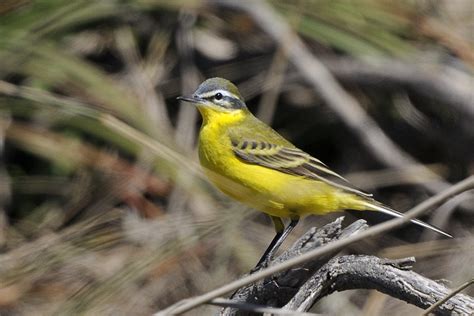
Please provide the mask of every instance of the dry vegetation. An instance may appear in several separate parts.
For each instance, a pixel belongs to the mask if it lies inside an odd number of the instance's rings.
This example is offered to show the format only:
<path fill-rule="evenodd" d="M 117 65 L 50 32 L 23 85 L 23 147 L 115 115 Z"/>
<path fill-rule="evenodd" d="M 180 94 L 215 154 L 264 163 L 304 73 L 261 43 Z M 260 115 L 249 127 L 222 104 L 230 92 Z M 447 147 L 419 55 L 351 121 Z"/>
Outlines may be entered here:
<path fill-rule="evenodd" d="M 237 279 L 253 266 L 273 236 L 273 227 L 265 217 L 225 198 L 206 181 L 197 162 L 195 144 L 199 120 L 195 109 L 175 101 L 177 95 L 190 94 L 204 78 L 218 75 L 238 83 L 252 111 L 292 141 L 392 207 L 403 211 L 474 172 L 473 36 L 474 10 L 471 1 L 300 0 L 271 0 L 256 9 L 257 1 L 77 0 L 0 0 L 0 315 L 86 314 L 91 315 L 148 315 L 179 300 L 205 292 Z M 416 257 L 415 271 L 433 279 L 444 279 L 452 289 L 474 277 L 474 199 L 472 191 L 457 196 L 422 218 L 456 235 L 451 241 L 412 226 L 350 245 L 342 253 L 375 255 L 388 258 Z M 312 312 L 345 315 L 406 315 L 422 310 L 374 291 L 356 290 L 335 293 L 317 302 Z M 324 217 L 309 217 L 291 235 L 293 241 L 310 227 L 323 225 L 341 214 Z M 200 306 L 188 315 L 215 314 L 218 306 Z M 362 214 L 372 225 L 381 219 L 376 213 Z M 300 36 L 301 42 L 284 32 L 289 26 Z M 328 69 L 344 89 L 327 77 L 321 76 Z M 348 214 L 344 226 L 355 220 Z M 474 295 L 472 286 L 463 293 Z"/>

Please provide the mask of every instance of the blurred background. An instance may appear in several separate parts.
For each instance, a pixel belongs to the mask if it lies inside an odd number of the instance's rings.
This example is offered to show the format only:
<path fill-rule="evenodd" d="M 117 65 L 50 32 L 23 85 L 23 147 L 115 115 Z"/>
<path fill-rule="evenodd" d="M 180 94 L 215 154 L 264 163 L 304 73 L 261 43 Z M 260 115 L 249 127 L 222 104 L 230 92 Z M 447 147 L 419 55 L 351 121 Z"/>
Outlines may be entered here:
<path fill-rule="evenodd" d="M 272 223 L 263 215 L 230 200 L 207 183 L 197 162 L 196 139 L 201 119 L 194 107 L 176 101 L 178 95 L 190 95 L 204 78 L 219 76 L 237 83 L 252 112 L 298 146 L 318 158 L 381 201 L 403 212 L 474 171 L 474 103 L 473 99 L 474 35 L 474 6 L 472 0 L 406 0 L 402 1 L 368 0 L 193 1 L 141 0 L 4 0 L 0 2 L 0 315 L 86 314 L 91 315 L 146 315 L 187 297 L 203 293 L 240 277 L 252 268 L 274 235 Z M 454 198 L 422 219 L 451 232 L 456 238 L 449 241 L 412 225 L 354 245 L 344 251 L 393 258 L 416 256 L 415 271 L 434 279 L 445 279 L 452 288 L 474 277 L 474 204 L 473 191 Z M 330 295 L 313 307 L 314 312 L 341 315 L 407 315 L 421 310 L 374 291 L 354 290 Z M 296 228 L 285 245 L 290 243 L 312 226 L 320 226 L 345 214 L 345 226 L 362 214 L 371 225 L 386 219 L 375 213 L 356 214 L 343 213 L 323 217 L 309 216 Z M 219 308 L 205 305 L 187 314 L 204 315 L 217 312 Z M 464 292 L 474 295 L 472 287 Z"/>

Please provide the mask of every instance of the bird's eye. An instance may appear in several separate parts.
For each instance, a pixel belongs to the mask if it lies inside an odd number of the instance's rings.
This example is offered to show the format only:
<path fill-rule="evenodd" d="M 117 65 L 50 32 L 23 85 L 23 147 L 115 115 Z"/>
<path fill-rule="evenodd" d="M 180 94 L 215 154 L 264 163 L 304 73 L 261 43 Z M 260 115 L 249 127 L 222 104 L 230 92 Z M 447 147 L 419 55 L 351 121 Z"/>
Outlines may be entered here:
<path fill-rule="evenodd" d="M 221 100 L 223 97 L 224 96 L 220 93 L 216 93 L 214 97 L 216 100 Z"/>

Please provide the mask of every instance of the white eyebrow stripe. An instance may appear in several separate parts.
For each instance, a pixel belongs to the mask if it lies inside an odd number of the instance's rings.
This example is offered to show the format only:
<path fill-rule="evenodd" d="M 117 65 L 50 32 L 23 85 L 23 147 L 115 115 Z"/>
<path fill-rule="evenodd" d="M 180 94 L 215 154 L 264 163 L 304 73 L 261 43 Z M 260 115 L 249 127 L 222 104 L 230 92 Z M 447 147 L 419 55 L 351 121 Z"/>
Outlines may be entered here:
<path fill-rule="evenodd" d="M 239 97 L 232 93 L 226 90 L 216 89 L 218 90 L 213 90 L 200 95 L 201 98 L 206 98 L 211 97 L 218 93 L 220 93 L 224 96 L 230 97 L 232 98 L 239 99 Z"/>

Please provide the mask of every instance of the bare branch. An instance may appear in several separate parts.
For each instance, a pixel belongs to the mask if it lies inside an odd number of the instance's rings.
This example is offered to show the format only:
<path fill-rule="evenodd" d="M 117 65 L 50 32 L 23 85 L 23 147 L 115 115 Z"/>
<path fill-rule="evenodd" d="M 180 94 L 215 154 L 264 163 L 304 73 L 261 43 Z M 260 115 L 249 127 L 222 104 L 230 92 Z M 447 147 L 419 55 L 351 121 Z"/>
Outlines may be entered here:
<path fill-rule="evenodd" d="M 180 301 L 155 315 L 167 315 L 171 314 L 176 315 L 187 311 L 218 297 L 264 278 L 299 265 L 305 262 L 321 256 L 330 252 L 339 250 L 353 243 L 361 240 L 365 238 L 374 236 L 402 226 L 408 223 L 411 219 L 421 215 L 433 207 L 464 191 L 474 188 L 474 176 L 471 176 L 416 206 L 406 213 L 404 217 L 400 218 L 396 218 L 370 228 L 365 231 L 350 237 L 332 242 L 294 258 L 267 268 L 225 285 L 202 295 L 189 299 Z"/>
<path fill-rule="evenodd" d="M 277 106 L 279 94 L 280 94 L 282 83 L 283 85 L 285 71 L 287 67 L 287 57 L 285 54 L 285 49 L 279 48 L 274 55 L 273 60 L 268 71 L 264 80 L 268 83 L 268 89 L 263 91 L 257 114 L 256 116 L 264 122 L 268 124 L 271 124 Z"/>
<path fill-rule="evenodd" d="M 279 307 L 284 306 L 297 292 L 301 286 L 333 256 L 337 253 L 337 251 L 328 253 L 294 268 L 278 273 L 253 284 L 241 288 L 230 297 L 235 301 L 243 302 L 260 305 Z M 343 229 L 342 224 L 343 217 L 340 217 L 334 221 L 318 229 L 313 227 L 300 238 L 285 252 L 273 261 L 271 266 L 298 256 L 332 241 L 348 237 L 364 230 L 368 228 L 364 220 L 358 220 L 347 227 Z M 222 311 L 220 315 L 227 316 L 237 315 L 241 316 L 246 315 L 237 309 L 229 308 Z"/>
<path fill-rule="evenodd" d="M 323 297 L 337 291 L 341 291 L 349 289 L 374 289 L 424 309 L 445 296 L 445 300 L 439 301 L 438 306 L 442 305 L 436 312 L 441 315 L 448 315 L 452 313 L 469 314 L 474 311 L 474 298 L 460 294 L 442 306 L 451 297 L 458 293 L 462 288 L 452 292 L 450 297 L 445 295 L 451 291 L 444 286 L 409 270 L 415 261 L 413 257 L 401 259 L 382 259 L 371 256 L 356 256 L 352 255 L 335 258 L 326 263 L 324 262 L 335 253 L 331 253 L 284 272 L 276 274 L 259 282 L 240 289 L 232 296 L 232 302 L 258 306 L 283 307 L 287 310 L 301 312 L 308 311 L 314 303 Z M 366 228 L 364 221 L 360 220 L 342 230 L 341 225 L 342 217 L 316 230 L 312 228 L 287 251 L 274 261 L 281 262 L 317 247 L 332 240 L 344 238 Z M 242 316 L 253 315 L 245 312 L 250 310 L 232 306 L 221 311 L 222 316 Z M 465 283 L 463 288 L 467 287 L 470 283 Z"/>
<path fill-rule="evenodd" d="M 304 311 L 309 310 L 314 303 L 319 299 L 336 291 L 361 288 L 368 289 L 374 289 L 425 309 L 451 292 L 444 286 L 420 275 L 412 271 L 407 271 L 415 261 L 414 257 L 396 260 L 382 259 L 372 256 L 361 256 L 349 255 L 332 259 L 309 280 L 303 285 L 295 296 L 284 308 L 289 310 Z M 474 299 L 465 295 L 458 294 L 440 306 L 437 311 L 441 315 L 450 315 L 454 313 L 465 315 L 471 315 L 474 311 Z"/>
<path fill-rule="evenodd" d="M 466 282 L 455 289 L 449 294 L 445 297 L 434 304 L 424 311 L 423 316 L 425 316 L 434 311 L 438 308 L 443 311 L 443 306 L 447 305 L 445 303 L 458 293 L 460 292 L 464 289 L 473 284 L 474 284 L 474 279 L 469 280 L 471 281 Z M 471 311 L 466 314 L 474 314 L 474 309 L 471 310 Z"/>
<path fill-rule="evenodd" d="M 180 26 L 177 31 L 176 38 L 177 47 L 181 61 L 180 70 L 182 81 L 182 93 L 185 95 L 190 95 L 200 81 L 200 77 L 199 72 L 194 63 L 193 49 L 194 47 L 194 40 L 192 30 L 196 22 L 196 16 L 192 11 L 182 10 L 179 17 Z M 181 104 L 177 120 L 177 125 L 175 133 L 175 137 L 178 144 L 188 151 L 191 151 L 193 147 L 196 133 L 195 123 L 197 119 L 198 113 L 195 107 Z"/>
<path fill-rule="evenodd" d="M 162 95 L 155 91 L 154 83 L 149 75 L 150 71 L 144 67 L 149 66 L 154 73 L 159 66 L 159 63 L 164 61 L 155 60 L 155 66 L 150 63 L 145 64 L 140 55 L 137 41 L 130 27 L 125 27 L 115 32 L 115 39 L 118 53 L 120 53 L 125 64 L 124 78 L 127 82 L 127 85 L 131 87 L 136 95 L 139 99 L 144 112 L 153 122 L 156 128 L 166 135 L 171 135 L 172 127 L 166 106 Z"/>
<path fill-rule="evenodd" d="M 350 58 L 325 58 L 323 61 L 326 67 L 340 80 L 344 82 L 353 82 L 364 85 L 397 85 L 407 87 L 420 94 L 458 108 L 462 112 L 470 117 L 474 117 L 474 104 L 472 92 L 472 77 L 460 71 L 448 66 L 441 66 L 427 63 L 426 65 L 416 65 L 393 59 L 372 59 L 368 61 L 360 61 Z"/>

